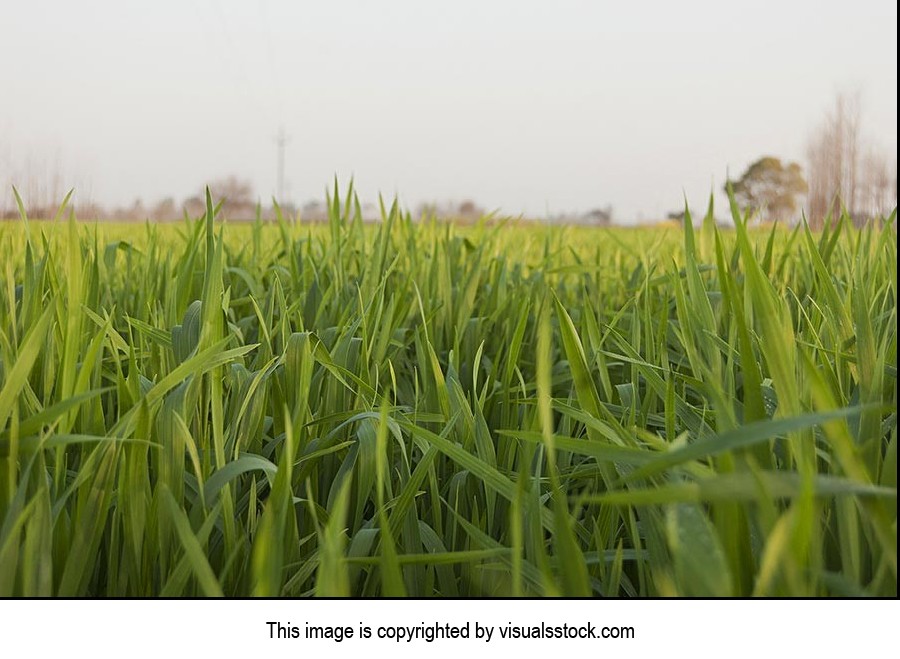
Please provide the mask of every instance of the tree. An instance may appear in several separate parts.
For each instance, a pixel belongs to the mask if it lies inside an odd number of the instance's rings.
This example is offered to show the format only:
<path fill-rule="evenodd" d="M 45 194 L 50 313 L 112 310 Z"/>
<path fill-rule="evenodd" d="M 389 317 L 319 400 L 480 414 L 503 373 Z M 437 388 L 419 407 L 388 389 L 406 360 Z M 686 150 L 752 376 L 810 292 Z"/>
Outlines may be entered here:
<path fill-rule="evenodd" d="M 844 208 L 857 224 L 879 215 L 887 215 L 896 204 L 896 163 L 891 168 L 887 153 L 879 145 L 864 137 L 861 124 L 861 106 L 859 93 L 839 93 L 835 98 L 834 105 L 808 142 L 807 154 L 809 163 L 809 186 L 808 205 L 810 226 L 819 229 L 823 227 L 825 218 L 830 215 L 835 219 Z"/>
<path fill-rule="evenodd" d="M 328 209 L 322 201 L 314 199 L 305 203 L 301 208 L 300 215 L 303 220 L 310 221 L 326 221 L 328 218 Z"/>
<path fill-rule="evenodd" d="M 796 163 L 783 164 L 780 159 L 770 156 L 766 156 L 751 164 L 738 181 L 731 182 L 738 205 L 770 220 L 789 220 L 797 208 L 797 197 L 806 193 L 808 188 L 800 166 Z"/>
<path fill-rule="evenodd" d="M 130 206 L 120 207 L 113 211 L 112 216 L 114 219 L 124 221 L 144 221 L 148 219 L 150 214 L 140 198 L 135 198 Z"/>
<path fill-rule="evenodd" d="M 174 198 L 168 197 L 156 203 L 151 212 L 153 219 L 160 221 L 167 221 L 179 219 L 179 213 Z"/>
<path fill-rule="evenodd" d="M 606 207 L 593 209 L 586 214 L 585 219 L 588 223 L 597 226 L 608 226 L 612 224 L 613 216 L 613 210 L 611 205 L 607 205 Z"/>
<path fill-rule="evenodd" d="M 232 175 L 225 178 L 216 180 L 209 184 L 210 191 L 214 200 L 219 200 L 224 199 L 228 202 L 236 204 L 253 203 L 253 188 L 250 182 L 239 179 Z"/>
<path fill-rule="evenodd" d="M 858 162 L 860 154 L 860 105 L 859 94 L 839 93 L 835 98 L 833 109 L 827 113 L 824 121 L 810 139 L 807 148 L 809 171 L 809 186 L 808 205 L 810 226 L 819 229 L 823 227 L 826 216 L 838 217 L 843 203 L 850 210 L 856 208 Z"/>
<path fill-rule="evenodd" d="M 896 205 L 896 190 L 894 186 L 896 181 L 896 163 L 891 167 L 887 155 L 883 150 L 870 146 L 861 159 L 860 164 L 860 177 L 858 198 L 854 213 L 862 220 L 877 217 L 886 217 Z"/>
<path fill-rule="evenodd" d="M 457 215 L 463 218 L 471 219 L 476 218 L 484 214 L 484 212 L 472 199 L 464 199 L 458 206 L 456 212 Z"/>
<path fill-rule="evenodd" d="M 215 203 L 224 199 L 222 208 L 226 216 L 235 219 L 239 218 L 246 219 L 252 218 L 255 214 L 256 203 L 254 196 L 252 184 L 248 181 L 242 180 L 233 175 L 226 178 L 216 180 L 209 184 L 210 192 Z"/>

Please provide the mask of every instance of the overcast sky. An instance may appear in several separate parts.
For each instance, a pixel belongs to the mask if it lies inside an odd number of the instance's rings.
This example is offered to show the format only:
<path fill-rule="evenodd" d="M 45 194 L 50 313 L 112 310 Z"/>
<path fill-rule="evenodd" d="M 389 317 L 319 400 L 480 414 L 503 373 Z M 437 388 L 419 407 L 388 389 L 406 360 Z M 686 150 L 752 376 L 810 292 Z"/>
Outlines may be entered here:
<path fill-rule="evenodd" d="M 680 206 L 684 190 L 694 206 L 703 207 L 709 191 L 765 153 L 804 162 L 806 141 L 840 90 L 861 91 L 864 132 L 897 160 L 897 4 L 892 0 L 818 1 L 642 1 L 356 0 L 239 2 L 235 0 L 81 0 L 77 2 L 0 0 L 0 204 L 11 184 L 29 173 L 59 171 L 80 198 L 124 205 L 139 196 L 149 204 L 168 194 L 182 200 L 213 178 L 234 174 L 249 180 L 265 201 L 276 187 L 276 133 L 282 124 L 291 139 L 285 154 L 289 196 L 299 203 L 318 197 L 335 174 L 344 182 L 353 175 L 364 199 L 397 193 L 410 208 L 421 201 L 472 198 L 484 207 L 535 216 L 612 205 L 618 220 L 655 219 Z"/>

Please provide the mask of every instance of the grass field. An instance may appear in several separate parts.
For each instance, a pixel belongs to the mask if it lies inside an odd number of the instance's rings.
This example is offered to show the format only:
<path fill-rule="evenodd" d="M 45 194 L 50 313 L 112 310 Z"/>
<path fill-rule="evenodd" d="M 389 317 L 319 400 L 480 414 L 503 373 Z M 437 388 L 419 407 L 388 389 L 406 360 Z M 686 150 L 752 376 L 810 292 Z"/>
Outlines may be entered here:
<path fill-rule="evenodd" d="M 334 193 L 329 224 L 222 225 L 209 199 L 206 217 L 176 225 L 84 225 L 73 221 L 0 223 L 0 596 L 393 595 L 426 596 L 897 596 L 897 281 L 895 220 L 857 230 L 845 219 L 819 235 L 800 228 L 751 231 L 734 208 L 736 230 L 717 230 L 711 214 L 694 229 L 584 229 L 484 223 L 470 228 L 415 221 L 393 206 L 378 226 L 362 225 L 353 195 Z"/>

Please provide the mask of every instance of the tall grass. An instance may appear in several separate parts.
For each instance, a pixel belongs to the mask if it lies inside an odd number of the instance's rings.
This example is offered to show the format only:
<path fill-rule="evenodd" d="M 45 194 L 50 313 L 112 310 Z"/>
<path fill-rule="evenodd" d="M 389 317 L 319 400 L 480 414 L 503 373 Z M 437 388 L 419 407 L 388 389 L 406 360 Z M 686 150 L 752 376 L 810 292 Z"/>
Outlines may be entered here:
<path fill-rule="evenodd" d="M 735 231 L 720 231 L 709 215 L 697 231 L 688 217 L 683 230 L 585 230 L 482 224 L 469 228 L 414 221 L 394 204 L 376 227 L 363 225 L 354 193 L 333 191 L 328 226 L 294 224 L 232 226 L 221 223 L 210 198 L 203 219 L 123 228 L 23 221 L 0 228 L 0 596 L 389 595 L 798 596 L 897 595 L 896 250 L 894 219 L 857 230 L 843 217 L 820 235 L 806 229 L 755 231 L 734 208 Z"/>

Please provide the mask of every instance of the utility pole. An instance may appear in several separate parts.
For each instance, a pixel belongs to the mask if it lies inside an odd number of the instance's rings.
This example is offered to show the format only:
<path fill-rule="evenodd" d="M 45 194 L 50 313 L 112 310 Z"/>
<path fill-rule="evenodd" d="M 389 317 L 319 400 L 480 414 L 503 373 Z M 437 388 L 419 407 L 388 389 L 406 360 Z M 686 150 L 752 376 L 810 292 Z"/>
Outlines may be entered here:
<path fill-rule="evenodd" d="M 285 132 L 284 127 L 281 126 L 275 140 L 278 149 L 277 156 L 277 200 L 279 204 L 284 204 L 284 176 L 285 154 L 285 146 L 289 143 L 290 139 Z"/>

